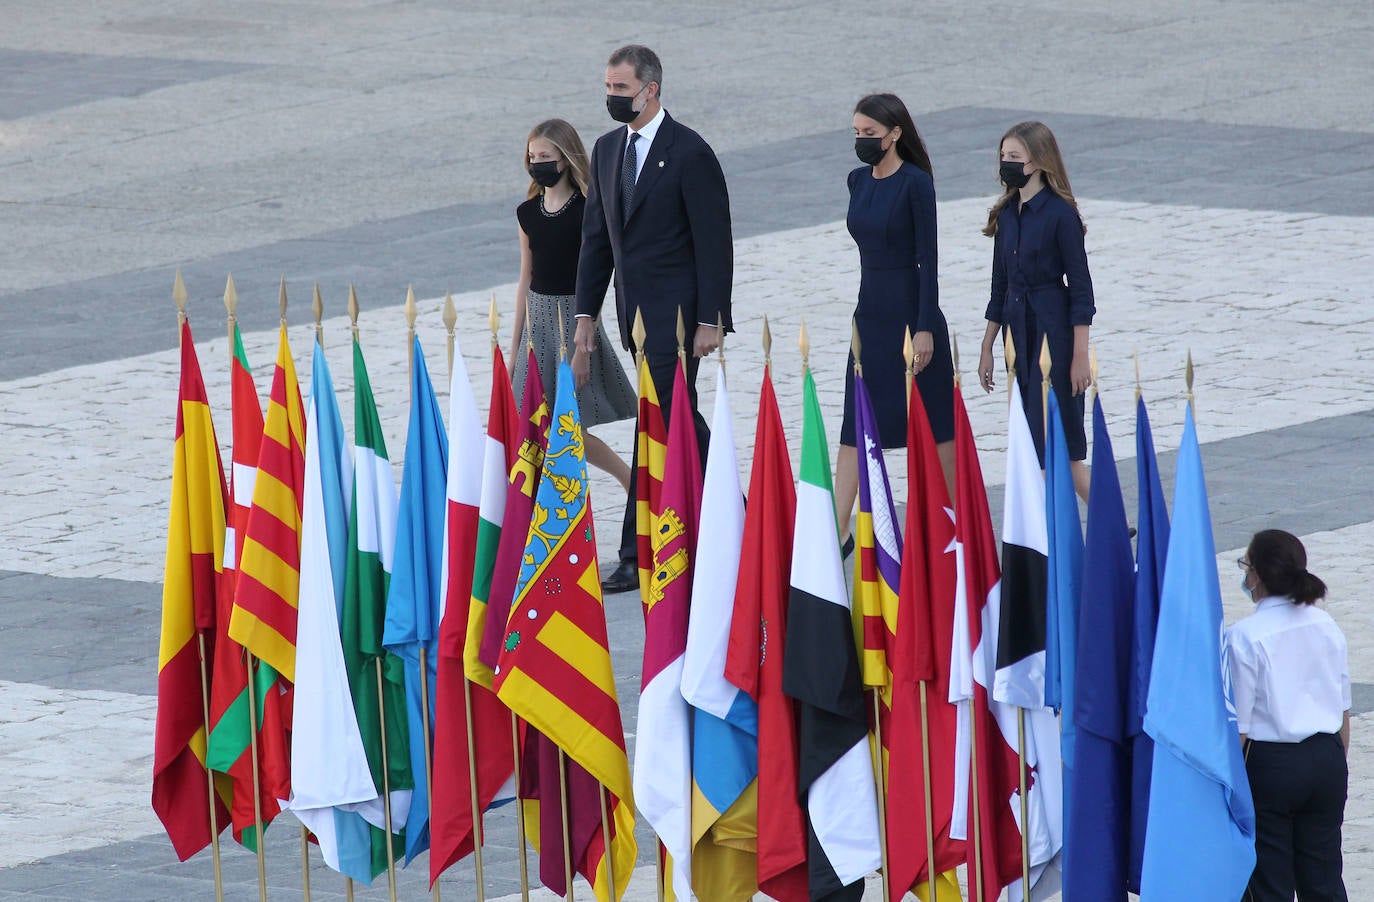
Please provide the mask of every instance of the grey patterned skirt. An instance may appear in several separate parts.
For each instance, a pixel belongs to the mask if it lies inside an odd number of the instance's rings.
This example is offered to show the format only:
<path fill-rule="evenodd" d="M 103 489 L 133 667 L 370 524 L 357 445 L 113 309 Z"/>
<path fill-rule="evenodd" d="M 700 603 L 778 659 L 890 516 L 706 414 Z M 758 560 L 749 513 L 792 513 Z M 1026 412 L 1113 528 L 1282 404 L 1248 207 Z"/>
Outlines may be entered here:
<path fill-rule="evenodd" d="M 577 394 L 583 426 L 588 427 L 635 417 L 637 409 L 637 395 L 612 347 L 608 343 L 604 326 L 597 322 L 597 350 L 591 355 L 589 381 Z M 560 359 L 560 337 L 559 318 L 563 323 L 563 334 L 570 351 L 576 327 L 574 296 L 544 295 L 531 290 L 528 294 L 529 300 L 528 314 L 534 347 L 546 395 L 552 405 L 556 387 L 557 370 Z M 523 397 L 528 357 L 521 352 L 514 368 L 514 389 L 517 406 Z"/>

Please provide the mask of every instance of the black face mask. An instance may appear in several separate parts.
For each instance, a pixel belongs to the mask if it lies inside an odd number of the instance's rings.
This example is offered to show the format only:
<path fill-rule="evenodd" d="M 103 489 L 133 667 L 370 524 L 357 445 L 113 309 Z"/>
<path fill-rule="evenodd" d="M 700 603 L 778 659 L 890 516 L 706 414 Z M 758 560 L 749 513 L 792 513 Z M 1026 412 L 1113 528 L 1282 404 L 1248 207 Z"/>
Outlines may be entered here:
<path fill-rule="evenodd" d="M 557 161 L 547 161 L 530 164 L 529 173 L 532 179 L 543 188 L 551 188 L 561 181 L 563 174 L 558 168 L 559 164 Z"/>
<path fill-rule="evenodd" d="M 606 104 L 609 114 L 615 121 L 627 124 L 634 121 L 643 110 L 637 111 L 633 108 L 635 98 L 648 86 L 646 85 L 633 95 L 628 96 L 614 95 L 607 95 Z"/>
<path fill-rule="evenodd" d="M 1011 189 L 1019 189 L 1028 184 L 1031 177 L 1024 172 L 1024 163 L 1008 161 L 1004 161 L 1000 163 L 999 172 L 1000 180 Z"/>
<path fill-rule="evenodd" d="M 881 162 L 886 155 L 886 150 L 881 146 L 886 135 L 882 137 L 856 137 L 855 142 L 855 153 L 859 160 L 867 165 L 874 166 Z"/>

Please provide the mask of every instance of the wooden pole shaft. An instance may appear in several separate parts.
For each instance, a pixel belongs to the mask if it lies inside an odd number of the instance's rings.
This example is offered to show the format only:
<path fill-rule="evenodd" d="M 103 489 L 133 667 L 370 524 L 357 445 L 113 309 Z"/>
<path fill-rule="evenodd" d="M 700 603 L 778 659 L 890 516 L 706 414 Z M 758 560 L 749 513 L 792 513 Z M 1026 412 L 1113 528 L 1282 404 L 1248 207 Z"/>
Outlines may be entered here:
<path fill-rule="evenodd" d="M 978 756 L 978 736 L 976 702 L 977 683 L 974 684 L 974 696 L 969 700 L 970 756 L 970 781 L 975 875 L 969 882 L 975 888 L 974 902 L 988 902 L 984 895 L 981 834 L 981 823 Z"/>
<path fill-rule="evenodd" d="M 939 899 L 936 889 L 937 877 L 934 848 L 934 825 L 932 789 L 931 759 L 929 733 L 930 728 L 928 702 L 928 681 L 922 680 L 919 685 L 919 691 L 922 738 L 922 761 L 924 788 L 924 807 L 927 860 L 927 880 L 931 888 L 931 900 Z"/>
<path fill-rule="evenodd" d="M 309 839 L 309 830 L 301 824 L 300 833 L 302 874 L 303 892 L 304 902 L 311 902 Z"/>
<path fill-rule="evenodd" d="M 431 726 L 429 699 L 429 678 L 427 660 L 427 650 L 421 642 L 419 646 L 420 704 L 422 716 L 422 730 L 424 749 L 426 786 L 425 790 L 427 811 L 433 812 L 433 796 L 432 792 L 433 780 Z M 437 879 L 432 888 L 432 897 L 436 902 L 440 901 L 440 887 Z"/>
<path fill-rule="evenodd" d="M 571 847 L 569 805 L 566 770 L 566 757 L 563 749 L 559 746 L 558 755 L 559 787 L 560 810 L 562 831 L 562 848 L 564 864 L 566 885 L 566 892 L 565 897 L 568 902 L 574 902 L 575 898 L 573 882 L 574 876 Z"/>
<path fill-rule="evenodd" d="M 887 784 L 883 753 L 880 689 L 873 689 L 871 693 L 873 701 L 873 712 L 875 739 L 874 771 L 876 786 L 878 822 L 879 830 L 881 872 L 883 900 L 890 900 L 889 871 L 889 854 L 886 817 Z"/>
<path fill-rule="evenodd" d="M 474 859 L 476 886 L 476 899 L 480 902 L 485 902 L 484 868 L 482 855 L 483 837 L 482 813 L 478 787 L 474 721 L 472 711 L 472 697 L 470 681 L 464 675 L 462 683 L 464 697 L 466 738 L 468 761 L 470 800 L 473 822 Z"/>
<path fill-rule="evenodd" d="M 385 682 L 382 658 L 379 656 L 374 659 L 377 679 L 382 765 L 384 813 L 384 829 L 386 846 L 389 896 L 390 902 L 397 902 L 395 860 L 389 780 L 389 761 L 386 737 L 386 709 L 384 687 Z"/>
<path fill-rule="evenodd" d="M 223 897 L 222 871 L 217 814 L 217 796 L 214 785 L 214 773 L 207 765 L 206 770 L 209 807 L 209 822 L 211 838 L 212 859 L 216 902 L 222 902 Z M 209 712 L 210 708 L 208 668 L 204 633 L 197 630 L 202 701 L 203 720 L 207 743 L 210 733 Z"/>
<path fill-rule="evenodd" d="M 521 752 L 518 719 L 513 710 L 510 715 L 514 769 L 513 773 L 516 786 L 516 817 L 518 837 L 519 862 L 522 902 L 529 902 L 530 885 L 529 881 L 523 800 L 519 797 L 522 774 Z"/>
<path fill-rule="evenodd" d="M 600 806 L 600 812 L 604 841 L 605 857 L 609 898 L 614 902 L 618 899 L 616 878 L 615 874 L 611 826 L 606 798 L 606 789 L 604 785 L 599 785 L 598 790 Z"/>
<path fill-rule="evenodd" d="M 265 866 L 264 833 L 261 808 L 261 795 L 257 730 L 257 705 L 254 666 L 254 656 L 250 653 L 245 652 L 245 662 L 247 674 L 247 693 L 249 713 L 250 760 L 252 771 L 252 784 L 257 867 L 259 898 L 261 902 L 266 902 L 267 898 Z"/>
<path fill-rule="evenodd" d="M 1017 708 L 1018 749 L 1018 769 L 1020 800 L 1023 896 L 1029 899 L 1030 893 L 1029 824 L 1028 787 L 1025 748 L 1026 743 L 1025 728 L 1025 708 Z"/>

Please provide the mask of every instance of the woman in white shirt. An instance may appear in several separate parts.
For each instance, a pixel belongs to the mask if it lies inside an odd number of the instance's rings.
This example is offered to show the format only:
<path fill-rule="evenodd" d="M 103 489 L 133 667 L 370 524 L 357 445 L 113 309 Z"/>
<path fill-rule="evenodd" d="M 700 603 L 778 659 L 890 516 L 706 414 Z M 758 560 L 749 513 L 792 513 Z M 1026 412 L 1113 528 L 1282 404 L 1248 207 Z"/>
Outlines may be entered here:
<path fill-rule="evenodd" d="M 1279 529 L 1256 532 L 1240 561 L 1243 590 L 1255 601 L 1256 611 L 1227 630 L 1224 650 L 1256 813 L 1256 865 L 1245 899 L 1256 902 L 1302 900 L 1348 900 L 1342 878 L 1341 831 L 1348 781 L 1346 754 L 1349 741 L 1350 685 L 1345 637 L 1328 613 L 1314 606 L 1327 592 L 1324 582 L 1306 570 L 1306 552 L 1298 537 Z"/>

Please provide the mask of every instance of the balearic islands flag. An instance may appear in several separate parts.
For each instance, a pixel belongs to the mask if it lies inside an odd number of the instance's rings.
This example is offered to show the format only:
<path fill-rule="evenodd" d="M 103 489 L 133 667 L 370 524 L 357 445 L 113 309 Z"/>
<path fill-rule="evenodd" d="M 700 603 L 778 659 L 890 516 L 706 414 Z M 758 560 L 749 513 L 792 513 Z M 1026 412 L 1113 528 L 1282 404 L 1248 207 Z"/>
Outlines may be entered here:
<path fill-rule="evenodd" d="M 692 707 L 692 886 L 699 897 L 714 902 L 745 902 L 757 891 L 758 749 L 758 710 L 753 698 L 726 679 L 725 672 L 744 528 L 745 508 L 739 479 L 724 364 L 718 368 L 712 430 L 702 490 L 701 521 L 711 527 L 698 537 L 687 642 L 683 660 L 682 695 Z"/>
<path fill-rule="evenodd" d="M 464 645 L 474 598 L 474 576 L 482 526 L 479 507 L 483 499 L 484 452 L 487 445 L 461 349 L 455 345 L 450 383 L 449 447 L 442 589 L 444 602 L 437 649 L 437 679 L 435 701 L 433 790 L 434 809 L 431 813 L 431 885 L 446 867 L 473 851 L 475 839 L 471 786 L 474 764 L 468 753 L 468 716 L 471 711 L 479 813 L 490 804 L 514 770 L 509 712 L 487 685 L 467 682 L 464 672 Z M 503 450 L 498 446 L 492 455 L 502 500 L 506 481 Z M 494 387 L 505 381 L 504 367 L 494 375 Z"/>
<path fill-rule="evenodd" d="M 432 752 L 432 729 L 434 721 L 434 695 L 437 683 L 436 651 L 443 587 L 441 572 L 445 558 L 446 487 L 448 464 L 448 442 L 441 413 L 426 366 L 419 337 L 413 339 L 411 353 L 411 405 L 398 514 L 392 577 L 388 588 L 383 646 L 404 661 L 410 760 L 414 789 L 406 822 L 406 864 L 429 847 L 429 805 L 427 759 Z"/>
<path fill-rule="evenodd" d="M 758 795 L 757 872 L 760 891 L 782 902 L 805 902 L 809 899 L 806 826 L 799 802 L 796 706 L 783 690 L 783 654 L 787 629 L 787 606 L 796 500 L 792 469 L 769 368 L 765 366 L 760 393 L 751 475 L 725 671 L 725 677 L 758 705 Z"/>
<path fill-rule="evenodd" d="M 352 702 L 340 635 L 347 551 L 348 513 L 353 475 L 352 460 L 323 347 L 315 343 L 306 430 L 306 457 L 295 693 L 297 702 L 293 726 L 291 755 L 292 783 L 291 811 L 316 837 L 327 866 L 367 885 L 373 878 L 369 824 L 350 807 L 378 801 Z"/>
<path fill-rule="evenodd" d="M 784 670 L 784 691 L 799 703 L 799 789 L 806 800 L 809 843 L 809 876 L 811 899 L 859 899 L 863 893 L 863 877 L 881 865 L 876 793 L 857 650 L 840 554 L 828 450 L 813 377 L 808 369 L 804 376 L 804 409 L 801 468 L 793 546 Z"/>
<path fill-rule="evenodd" d="M 158 669 L 158 690 L 151 806 L 160 819 L 179 858 L 184 861 L 209 844 L 213 838 L 206 756 L 206 711 L 202 698 L 200 662 L 202 637 L 209 656 L 214 636 L 216 592 L 221 573 L 224 544 L 226 492 L 218 445 L 189 324 L 181 322 L 181 369 L 176 418 L 172 486 L 163 592 Z M 229 816 L 219 798 L 215 799 L 215 822 L 221 830 Z"/>
<path fill-rule="evenodd" d="M 637 741 L 633 785 L 640 812 L 653 828 L 672 863 L 672 889 L 679 900 L 691 899 L 692 781 L 690 709 L 682 693 L 683 658 L 686 648 L 702 486 L 699 450 L 682 361 L 675 370 L 670 424 L 658 507 L 652 510 L 652 573 L 643 602 L 645 633 L 642 675 L 637 721 Z"/>
<path fill-rule="evenodd" d="M 605 787 L 612 836 L 600 832 L 579 864 L 601 902 L 620 897 L 625 891 L 637 852 L 634 836 L 633 792 L 606 633 L 592 516 L 588 499 L 584 444 L 570 365 L 564 361 L 559 367 L 557 395 L 543 474 L 527 536 L 526 551 L 496 673 L 496 685 L 499 698 Z M 615 893 L 610 892 L 607 848 L 616 878 Z"/>

